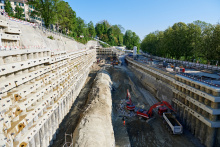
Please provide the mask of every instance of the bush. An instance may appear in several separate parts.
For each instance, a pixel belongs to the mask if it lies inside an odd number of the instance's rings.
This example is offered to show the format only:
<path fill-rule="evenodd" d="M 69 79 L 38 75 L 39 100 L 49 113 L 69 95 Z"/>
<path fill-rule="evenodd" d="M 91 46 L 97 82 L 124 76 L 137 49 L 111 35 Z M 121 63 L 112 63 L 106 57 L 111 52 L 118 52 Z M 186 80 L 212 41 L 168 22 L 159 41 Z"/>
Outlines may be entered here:
<path fill-rule="evenodd" d="M 50 39 L 53 40 L 54 40 L 54 38 L 51 34 L 51 36 L 46 37 Z"/>

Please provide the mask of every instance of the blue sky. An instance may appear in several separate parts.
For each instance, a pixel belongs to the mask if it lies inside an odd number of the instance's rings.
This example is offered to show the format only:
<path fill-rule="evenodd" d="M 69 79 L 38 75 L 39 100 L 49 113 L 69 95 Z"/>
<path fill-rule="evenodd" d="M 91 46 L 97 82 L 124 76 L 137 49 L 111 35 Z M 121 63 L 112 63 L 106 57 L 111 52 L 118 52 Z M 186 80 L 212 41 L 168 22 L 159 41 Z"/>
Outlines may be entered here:
<path fill-rule="evenodd" d="M 204 21 L 208 23 L 215 24 L 220 22 L 220 0 L 63 0 L 68 2 L 77 15 L 77 17 L 81 17 L 83 19 L 88 23 L 89 21 L 93 21 L 94 24 L 102 20 L 106 20 L 112 25 L 116 24 L 120 24 L 127 30 L 129 29 L 135 32 L 142 39 L 148 34 L 157 30 L 164 30 L 175 23 L 178 22 L 190 23 L 196 20 Z"/>

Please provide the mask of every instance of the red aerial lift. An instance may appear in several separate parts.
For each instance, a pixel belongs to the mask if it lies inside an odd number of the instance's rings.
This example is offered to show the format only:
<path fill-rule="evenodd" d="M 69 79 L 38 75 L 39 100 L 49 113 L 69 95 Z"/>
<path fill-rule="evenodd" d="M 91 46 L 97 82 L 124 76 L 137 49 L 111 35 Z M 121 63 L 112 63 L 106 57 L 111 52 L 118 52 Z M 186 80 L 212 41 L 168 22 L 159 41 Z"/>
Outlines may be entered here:
<path fill-rule="evenodd" d="M 130 93 L 128 89 L 127 90 L 127 94 L 126 98 L 127 102 L 126 100 L 126 106 L 127 110 L 133 111 L 134 109 L 135 111 L 135 106 L 132 102 Z M 128 99 L 128 100 L 127 101 L 127 99 Z"/>
<path fill-rule="evenodd" d="M 158 109 L 158 113 L 159 115 L 163 115 L 164 112 L 167 112 L 167 108 L 165 107 L 161 107 L 165 105 L 167 106 L 167 107 L 175 112 L 175 111 L 169 103 L 165 101 L 161 101 L 163 102 L 159 102 L 151 106 L 149 110 L 148 111 L 141 109 L 140 108 L 137 112 L 137 115 L 148 119 L 152 117 L 153 109 L 159 107 Z"/>

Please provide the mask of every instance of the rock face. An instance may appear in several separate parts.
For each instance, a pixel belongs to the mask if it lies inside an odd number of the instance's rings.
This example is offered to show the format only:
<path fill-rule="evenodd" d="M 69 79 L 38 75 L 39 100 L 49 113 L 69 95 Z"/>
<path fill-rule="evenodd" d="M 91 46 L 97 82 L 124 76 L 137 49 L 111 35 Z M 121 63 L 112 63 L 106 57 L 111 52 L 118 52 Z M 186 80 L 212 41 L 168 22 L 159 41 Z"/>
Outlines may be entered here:
<path fill-rule="evenodd" d="M 88 104 L 83 114 L 82 115 L 81 120 L 74 132 L 73 137 L 73 142 L 75 146 L 84 147 L 110 147 L 115 146 L 114 132 L 113 131 L 111 116 L 112 108 L 111 87 L 112 83 L 109 75 L 105 70 L 101 70 L 97 75 L 92 89 L 91 90 L 88 97 L 89 97 Z"/>

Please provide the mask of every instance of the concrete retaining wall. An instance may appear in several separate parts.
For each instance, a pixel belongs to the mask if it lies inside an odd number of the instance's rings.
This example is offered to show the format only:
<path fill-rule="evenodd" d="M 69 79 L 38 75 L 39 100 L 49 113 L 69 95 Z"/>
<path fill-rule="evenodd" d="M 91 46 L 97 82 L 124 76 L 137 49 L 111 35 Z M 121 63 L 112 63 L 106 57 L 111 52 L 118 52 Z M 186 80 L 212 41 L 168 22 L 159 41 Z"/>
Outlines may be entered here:
<path fill-rule="evenodd" d="M 161 101 L 166 101 L 170 103 L 172 102 L 173 94 L 172 90 L 171 88 L 167 86 L 167 84 L 160 80 L 154 77 L 140 69 L 133 65 L 129 64 L 129 67 L 134 73 L 138 78 L 142 84 L 146 87 L 146 89 L 150 91 L 155 97 L 156 98 Z"/>
<path fill-rule="evenodd" d="M 43 147 L 52 144 L 53 140 L 56 136 L 59 126 L 63 119 L 70 109 L 85 82 L 90 71 L 90 68 L 96 60 L 96 50 L 91 48 L 95 46 L 98 42 L 91 41 L 86 45 L 81 44 L 71 39 L 56 35 L 53 34 L 54 40 L 47 38 L 48 36 L 53 35 L 48 32 L 44 32 L 36 28 L 15 22 L 10 21 L 9 25 L 17 27 L 21 29 L 20 39 L 20 46 L 26 47 L 27 49 L 0 50 L 0 55 L 0 146 L 13 147 L 24 147 L 28 146 L 33 147 Z"/>
<path fill-rule="evenodd" d="M 185 78 L 181 77 L 181 82 L 179 76 L 175 76 L 171 74 L 170 75 L 161 70 L 139 63 L 131 58 L 127 57 L 126 59 L 128 63 L 128 65 L 139 79 L 144 86 L 158 99 L 167 101 L 171 103 L 173 107 L 177 110 L 177 115 L 179 116 L 179 120 L 184 127 L 184 129 L 187 129 L 200 140 L 201 143 L 208 147 L 220 146 L 220 141 L 219 114 L 219 110 L 218 93 L 215 92 L 211 93 L 215 95 L 210 94 L 210 90 L 204 90 L 210 87 L 201 86 L 199 90 L 197 85 L 194 84 L 189 81 L 186 82 Z M 209 93 L 205 92 L 208 91 Z"/>

